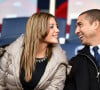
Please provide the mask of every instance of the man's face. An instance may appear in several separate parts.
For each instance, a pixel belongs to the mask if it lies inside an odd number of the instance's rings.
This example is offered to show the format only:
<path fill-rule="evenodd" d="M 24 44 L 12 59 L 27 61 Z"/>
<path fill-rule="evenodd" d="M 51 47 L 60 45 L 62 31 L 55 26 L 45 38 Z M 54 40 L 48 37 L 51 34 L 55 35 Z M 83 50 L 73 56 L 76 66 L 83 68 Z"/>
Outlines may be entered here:
<path fill-rule="evenodd" d="M 76 33 L 79 37 L 82 43 L 82 44 L 87 45 L 91 45 L 93 40 L 94 40 L 95 35 L 96 31 L 94 28 L 94 24 L 92 23 L 91 25 L 88 18 L 86 18 L 86 14 L 82 14 L 84 15 L 80 15 L 77 20 L 77 26 L 75 31 L 75 35 Z"/>

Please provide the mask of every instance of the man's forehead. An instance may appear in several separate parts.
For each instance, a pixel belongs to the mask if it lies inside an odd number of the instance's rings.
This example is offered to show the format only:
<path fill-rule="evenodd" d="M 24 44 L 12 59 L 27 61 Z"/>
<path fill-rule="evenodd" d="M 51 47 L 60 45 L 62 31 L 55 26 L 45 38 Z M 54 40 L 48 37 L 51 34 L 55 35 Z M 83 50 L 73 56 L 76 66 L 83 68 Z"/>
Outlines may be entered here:
<path fill-rule="evenodd" d="M 77 20 L 77 22 L 81 22 L 86 20 L 86 15 L 80 15 Z"/>

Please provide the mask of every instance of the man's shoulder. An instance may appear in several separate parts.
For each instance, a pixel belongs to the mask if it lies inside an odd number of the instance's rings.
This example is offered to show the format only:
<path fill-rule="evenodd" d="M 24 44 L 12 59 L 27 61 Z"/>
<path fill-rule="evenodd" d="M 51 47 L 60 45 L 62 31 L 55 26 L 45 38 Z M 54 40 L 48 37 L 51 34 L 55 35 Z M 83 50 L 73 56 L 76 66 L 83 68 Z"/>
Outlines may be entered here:
<path fill-rule="evenodd" d="M 85 55 L 79 54 L 73 57 L 69 60 L 69 64 L 73 66 L 73 65 L 77 65 L 76 66 L 81 64 L 84 65 L 82 64 L 87 62 L 86 56 L 85 58 Z"/>
<path fill-rule="evenodd" d="M 84 48 L 78 51 L 77 55 L 73 56 L 69 61 L 70 62 L 74 62 L 72 63 L 77 62 L 78 62 L 86 58 L 86 56 L 90 55 L 89 47 L 87 46 L 84 47 Z"/>

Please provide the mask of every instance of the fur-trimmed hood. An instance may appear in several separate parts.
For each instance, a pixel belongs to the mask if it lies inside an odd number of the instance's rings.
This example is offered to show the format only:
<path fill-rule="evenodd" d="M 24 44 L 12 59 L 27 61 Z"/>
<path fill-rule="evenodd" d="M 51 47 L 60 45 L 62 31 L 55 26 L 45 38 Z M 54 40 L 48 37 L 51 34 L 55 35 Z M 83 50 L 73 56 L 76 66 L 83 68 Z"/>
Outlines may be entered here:
<path fill-rule="evenodd" d="M 1 47 L 0 50 L 0 56 L 2 56 L 4 54 L 5 50 L 5 49 Z"/>

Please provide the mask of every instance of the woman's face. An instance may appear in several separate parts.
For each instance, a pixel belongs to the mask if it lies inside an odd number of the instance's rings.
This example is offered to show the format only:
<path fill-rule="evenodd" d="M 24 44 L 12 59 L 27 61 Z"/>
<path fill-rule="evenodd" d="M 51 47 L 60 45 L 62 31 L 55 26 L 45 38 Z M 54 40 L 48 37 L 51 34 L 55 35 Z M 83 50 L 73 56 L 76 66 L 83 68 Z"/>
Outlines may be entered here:
<path fill-rule="evenodd" d="M 49 21 L 48 30 L 49 28 L 48 32 L 49 31 L 47 36 L 46 36 L 44 40 L 46 43 L 50 43 L 55 44 L 53 43 L 58 43 L 58 36 L 59 32 L 58 25 L 54 18 L 50 18 Z"/>

